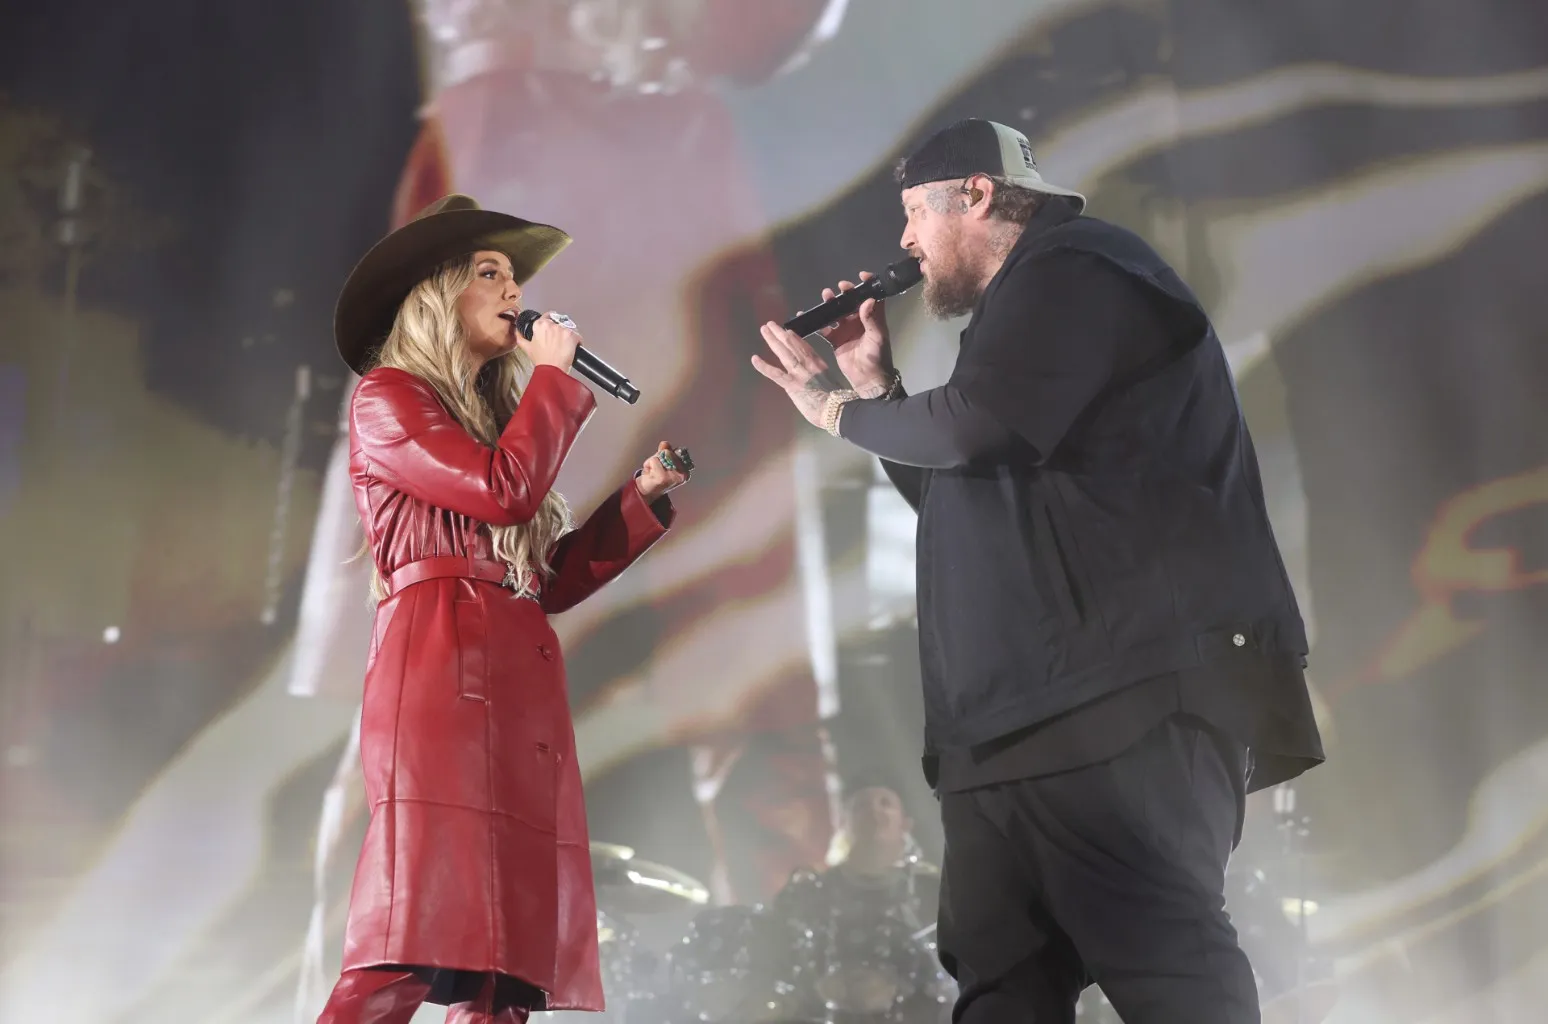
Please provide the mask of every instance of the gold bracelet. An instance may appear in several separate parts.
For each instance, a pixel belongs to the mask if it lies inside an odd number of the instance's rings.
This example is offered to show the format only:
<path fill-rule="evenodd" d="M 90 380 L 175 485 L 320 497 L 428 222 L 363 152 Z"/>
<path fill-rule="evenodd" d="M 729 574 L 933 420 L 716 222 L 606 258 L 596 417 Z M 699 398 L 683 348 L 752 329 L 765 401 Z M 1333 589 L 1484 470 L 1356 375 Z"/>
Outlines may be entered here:
<path fill-rule="evenodd" d="M 834 391 L 829 393 L 824 407 L 821 426 L 833 437 L 840 437 L 838 426 L 839 416 L 845 404 L 858 398 L 856 391 L 848 389 Z"/>

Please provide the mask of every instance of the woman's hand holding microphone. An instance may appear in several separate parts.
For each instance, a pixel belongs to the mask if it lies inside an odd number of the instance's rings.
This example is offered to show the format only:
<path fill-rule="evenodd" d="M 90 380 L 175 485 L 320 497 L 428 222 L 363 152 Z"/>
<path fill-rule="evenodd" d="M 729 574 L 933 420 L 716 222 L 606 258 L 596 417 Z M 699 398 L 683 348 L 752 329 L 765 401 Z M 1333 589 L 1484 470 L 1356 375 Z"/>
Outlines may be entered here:
<path fill-rule="evenodd" d="M 574 360 L 577 348 L 584 343 L 583 335 L 572 325 L 567 327 L 557 319 L 563 314 L 546 313 L 532 322 L 531 340 L 524 337 L 519 329 L 515 332 L 516 344 L 534 366 L 545 365 L 553 366 L 565 372 L 569 371 Z"/>
<path fill-rule="evenodd" d="M 575 357 L 576 350 L 585 340 L 569 319 L 561 314 L 548 313 L 532 322 L 532 336 L 529 341 L 517 330 L 516 343 L 535 366 L 550 365 L 568 373 Z M 662 441 L 655 452 L 645 460 L 634 481 L 638 491 L 647 502 L 652 502 L 687 482 L 695 465 L 686 449 L 675 448 Z"/>

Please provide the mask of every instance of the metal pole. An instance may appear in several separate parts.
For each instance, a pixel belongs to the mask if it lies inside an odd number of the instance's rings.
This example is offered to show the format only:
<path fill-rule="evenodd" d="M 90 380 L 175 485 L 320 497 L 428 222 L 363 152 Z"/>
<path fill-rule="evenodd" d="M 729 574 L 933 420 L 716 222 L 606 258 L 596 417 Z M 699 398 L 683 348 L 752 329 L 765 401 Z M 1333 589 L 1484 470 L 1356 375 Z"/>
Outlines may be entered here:
<path fill-rule="evenodd" d="M 282 444 L 275 510 L 269 545 L 265 586 L 265 603 L 259 620 L 265 625 L 272 625 L 276 622 L 282 582 L 284 547 L 288 531 L 288 523 L 294 480 L 299 458 L 304 422 L 304 408 L 310 396 L 311 378 L 309 365 L 297 366 L 293 398 L 287 412 L 285 433 Z"/>
<path fill-rule="evenodd" d="M 66 250 L 66 262 L 62 308 L 64 332 L 57 387 L 57 405 L 62 418 L 68 384 L 69 370 L 76 342 L 76 319 L 81 262 L 82 225 L 80 218 L 85 171 L 91 156 L 90 149 L 76 148 L 67 164 L 60 194 L 59 242 Z"/>
<path fill-rule="evenodd" d="M 1297 813 L 1295 788 L 1290 783 L 1284 783 L 1274 789 L 1274 809 L 1283 838 L 1285 858 L 1293 864 L 1296 878 L 1296 917 L 1299 942 L 1295 952 L 1294 1013 L 1295 1024 L 1303 1024 L 1306 976 L 1306 960 L 1309 948 L 1309 935 L 1307 925 L 1304 839 L 1308 833 L 1308 819 Z"/>

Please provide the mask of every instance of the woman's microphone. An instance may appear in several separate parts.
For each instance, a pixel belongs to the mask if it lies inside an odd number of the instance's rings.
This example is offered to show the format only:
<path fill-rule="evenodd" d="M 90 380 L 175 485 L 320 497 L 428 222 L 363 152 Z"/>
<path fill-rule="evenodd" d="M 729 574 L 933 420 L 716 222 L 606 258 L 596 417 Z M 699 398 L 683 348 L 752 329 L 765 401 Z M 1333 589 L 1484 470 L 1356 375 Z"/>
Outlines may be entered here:
<path fill-rule="evenodd" d="M 572 366 L 597 387 L 632 405 L 637 401 L 641 393 L 625 376 L 582 346 L 577 346 Z M 545 314 L 532 309 L 524 309 L 515 317 L 516 328 L 523 338 L 530 341 L 533 333 L 533 324 Z M 562 326 L 573 326 L 572 320 Z"/>

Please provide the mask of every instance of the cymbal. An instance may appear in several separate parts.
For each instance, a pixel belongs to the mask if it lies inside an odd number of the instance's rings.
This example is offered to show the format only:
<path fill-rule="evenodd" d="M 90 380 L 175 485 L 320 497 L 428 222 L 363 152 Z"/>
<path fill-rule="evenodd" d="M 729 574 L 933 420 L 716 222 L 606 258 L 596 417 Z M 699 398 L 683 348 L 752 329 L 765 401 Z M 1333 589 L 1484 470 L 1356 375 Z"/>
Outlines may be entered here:
<path fill-rule="evenodd" d="M 594 866 L 599 857 L 614 860 L 632 860 L 636 852 L 630 847 L 617 844 L 606 843 L 593 840 L 589 843 L 589 847 Z"/>
<path fill-rule="evenodd" d="M 610 912 L 644 914 L 668 912 L 695 905 L 706 905 L 709 900 L 709 892 L 701 882 L 674 868 L 637 858 L 631 848 L 614 844 L 591 842 L 590 847 L 593 873 L 599 905 Z"/>

